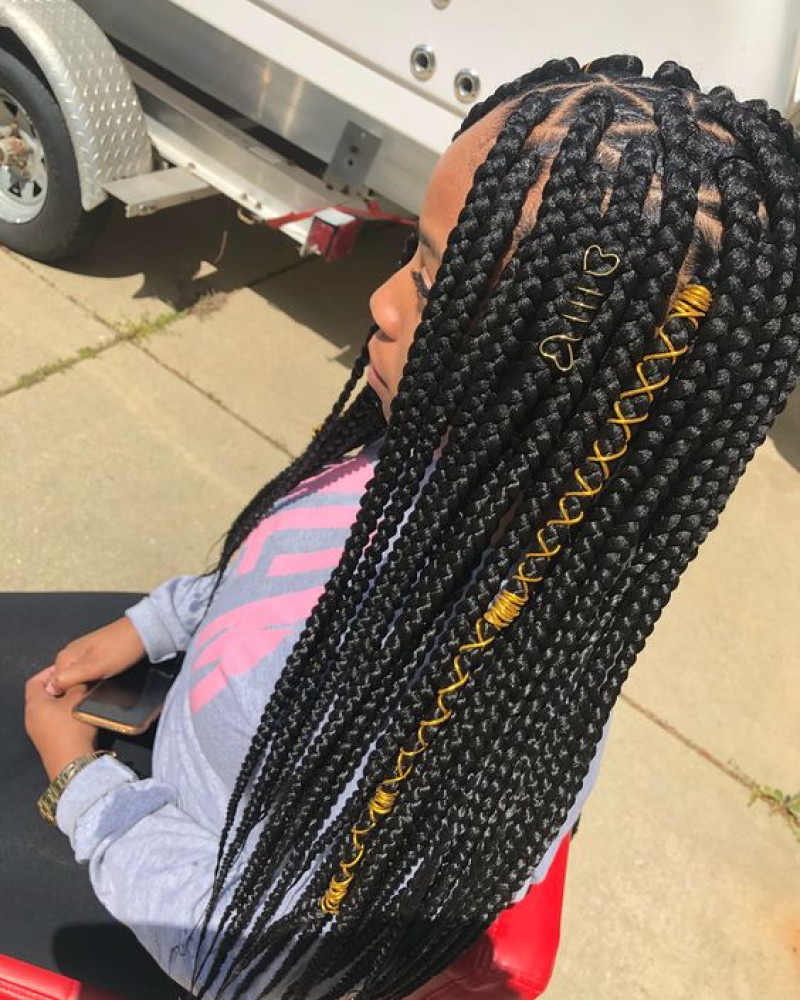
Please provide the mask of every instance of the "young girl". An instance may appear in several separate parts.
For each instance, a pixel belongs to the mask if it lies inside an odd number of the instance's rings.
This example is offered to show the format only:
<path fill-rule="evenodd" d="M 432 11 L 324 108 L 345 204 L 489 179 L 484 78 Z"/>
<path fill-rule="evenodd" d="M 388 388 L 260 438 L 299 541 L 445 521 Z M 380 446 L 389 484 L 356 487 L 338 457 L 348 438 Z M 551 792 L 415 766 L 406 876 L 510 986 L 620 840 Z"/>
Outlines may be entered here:
<path fill-rule="evenodd" d="M 688 563 L 694 557 L 794 384 L 798 360 L 798 141 L 788 123 L 760 102 L 739 103 L 725 87 L 702 94 L 688 71 L 668 62 L 646 79 L 636 58 L 615 55 L 580 68 L 575 60 L 553 61 L 504 87 L 472 110 L 432 176 L 417 228 L 398 271 L 371 297 L 374 326 L 340 398 L 303 455 L 259 493 L 233 522 L 214 572 L 169 581 L 107 626 L 67 645 L 27 686 L 27 728 L 51 779 L 78 757 L 80 765 L 59 796 L 55 816 L 107 910 L 130 928 L 168 974 L 199 997 L 374 1000 L 416 996 L 542 874 L 589 793 L 614 699 Z M 149 779 L 107 755 L 92 758 L 96 734 L 69 715 L 87 680 L 123 670 L 146 653 L 155 662 L 187 651 L 158 727 Z M 368 383 L 348 402 L 366 369 Z"/>

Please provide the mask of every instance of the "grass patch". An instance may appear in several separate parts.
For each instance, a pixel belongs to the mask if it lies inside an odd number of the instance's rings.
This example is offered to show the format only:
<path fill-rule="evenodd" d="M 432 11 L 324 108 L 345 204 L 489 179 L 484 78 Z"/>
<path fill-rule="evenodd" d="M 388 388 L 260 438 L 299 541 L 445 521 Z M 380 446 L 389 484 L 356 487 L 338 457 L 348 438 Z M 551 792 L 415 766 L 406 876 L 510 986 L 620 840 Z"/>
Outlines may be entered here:
<path fill-rule="evenodd" d="M 771 814 L 776 814 L 787 824 L 796 841 L 800 844 L 800 791 L 793 793 L 786 793 L 781 789 L 759 783 L 746 774 L 735 763 L 729 762 L 750 792 L 749 807 L 758 801 L 767 805 Z"/>
<path fill-rule="evenodd" d="M 81 361 L 92 359 L 117 344 L 130 341 L 139 342 L 151 335 L 164 330 L 177 320 L 187 315 L 189 310 L 163 312 L 151 318 L 147 313 L 137 322 L 125 320 L 113 325 L 117 334 L 109 341 L 93 346 L 85 346 L 80 348 L 71 356 L 54 360 L 20 376 L 14 385 L 0 394 L 5 395 L 17 389 L 26 389 L 38 384 L 55 374 L 66 372 Z"/>
<path fill-rule="evenodd" d="M 162 331 L 176 321 L 183 318 L 188 314 L 188 309 L 177 311 L 166 311 L 153 317 L 146 313 L 138 321 L 124 320 L 114 324 L 114 328 L 117 332 L 115 343 L 126 341 L 140 341 L 155 333 Z"/>
<path fill-rule="evenodd" d="M 188 308 L 188 313 L 202 321 L 223 308 L 229 296 L 229 293 L 210 290 L 200 295 L 193 305 Z"/>
<path fill-rule="evenodd" d="M 56 360 L 43 365 L 31 371 L 20 376 L 15 384 L 14 388 L 28 388 L 43 381 L 51 375 L 67 371 L 81 359 L 76 355 L 70 358 Z"/>

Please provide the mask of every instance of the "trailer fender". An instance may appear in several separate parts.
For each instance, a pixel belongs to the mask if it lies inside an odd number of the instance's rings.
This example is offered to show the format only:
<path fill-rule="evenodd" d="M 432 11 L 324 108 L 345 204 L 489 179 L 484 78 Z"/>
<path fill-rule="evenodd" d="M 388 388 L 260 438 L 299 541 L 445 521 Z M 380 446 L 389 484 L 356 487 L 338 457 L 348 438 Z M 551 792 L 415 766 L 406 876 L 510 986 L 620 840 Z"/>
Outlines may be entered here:
<path fill-rule="evenodd" d="M 9 28 L 30 53 L 50 87 L 66 121 L 76 159 L 81 189 L 81 202 L 85 211 L 90 211 L 108 197 L 103 185 L 112 181 L 150 171 L 153 164 L 153 154 L 143 113 L 135 90 L 120 58 L 106 36 L 92 19 L 71 0 L 0 0 L 0 28 Z"/>

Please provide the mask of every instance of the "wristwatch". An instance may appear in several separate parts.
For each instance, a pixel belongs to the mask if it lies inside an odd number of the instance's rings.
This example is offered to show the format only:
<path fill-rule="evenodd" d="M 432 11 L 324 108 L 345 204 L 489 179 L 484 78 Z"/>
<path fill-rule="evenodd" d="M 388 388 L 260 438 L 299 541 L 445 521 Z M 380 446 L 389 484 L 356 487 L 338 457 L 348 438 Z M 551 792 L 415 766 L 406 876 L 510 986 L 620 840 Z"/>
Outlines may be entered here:
<path fill-rule="evenodd" d="M 37 807 L 40 814 L 49 824 L 56 825 L 56 807 L 63 790 L 69 782 L 77 773 L 94 760 L 104 755 L 116 757 L 116 753 L 108 750 L 98 750 L 79 756 L 69 763 L 57 774 L 37 801 Z"/>

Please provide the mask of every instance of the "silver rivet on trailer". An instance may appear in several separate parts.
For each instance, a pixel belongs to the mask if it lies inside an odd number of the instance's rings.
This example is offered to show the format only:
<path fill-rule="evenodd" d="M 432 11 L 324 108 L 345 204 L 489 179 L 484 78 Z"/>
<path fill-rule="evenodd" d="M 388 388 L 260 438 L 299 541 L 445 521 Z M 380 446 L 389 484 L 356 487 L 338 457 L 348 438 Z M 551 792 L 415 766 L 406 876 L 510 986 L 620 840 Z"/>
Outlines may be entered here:
<path fill-rule="evenodd" d="M 410 64 L 412 73 L 417 79 L 426 80 L 430 78 L 434 73 L 436 62 L 434 53 L 431 47 L 423 44 L 415 47 L 411 53 Z"/>
<path fill-rule="evenodd" d="M 432 0 L 433 6 L 437 9 L 442 10 L 446 8 L 449 4 L 451 0 Z"/>
<path fill-rule="evenodd" d="M 454 82 L 454 88 L 456 96 L 462 103 L 470 103 L 476 99 L 480 90 L 480 80 L 478 75 L 474 70 L 466 69 L 462 69 L 456 74 Z"/>

